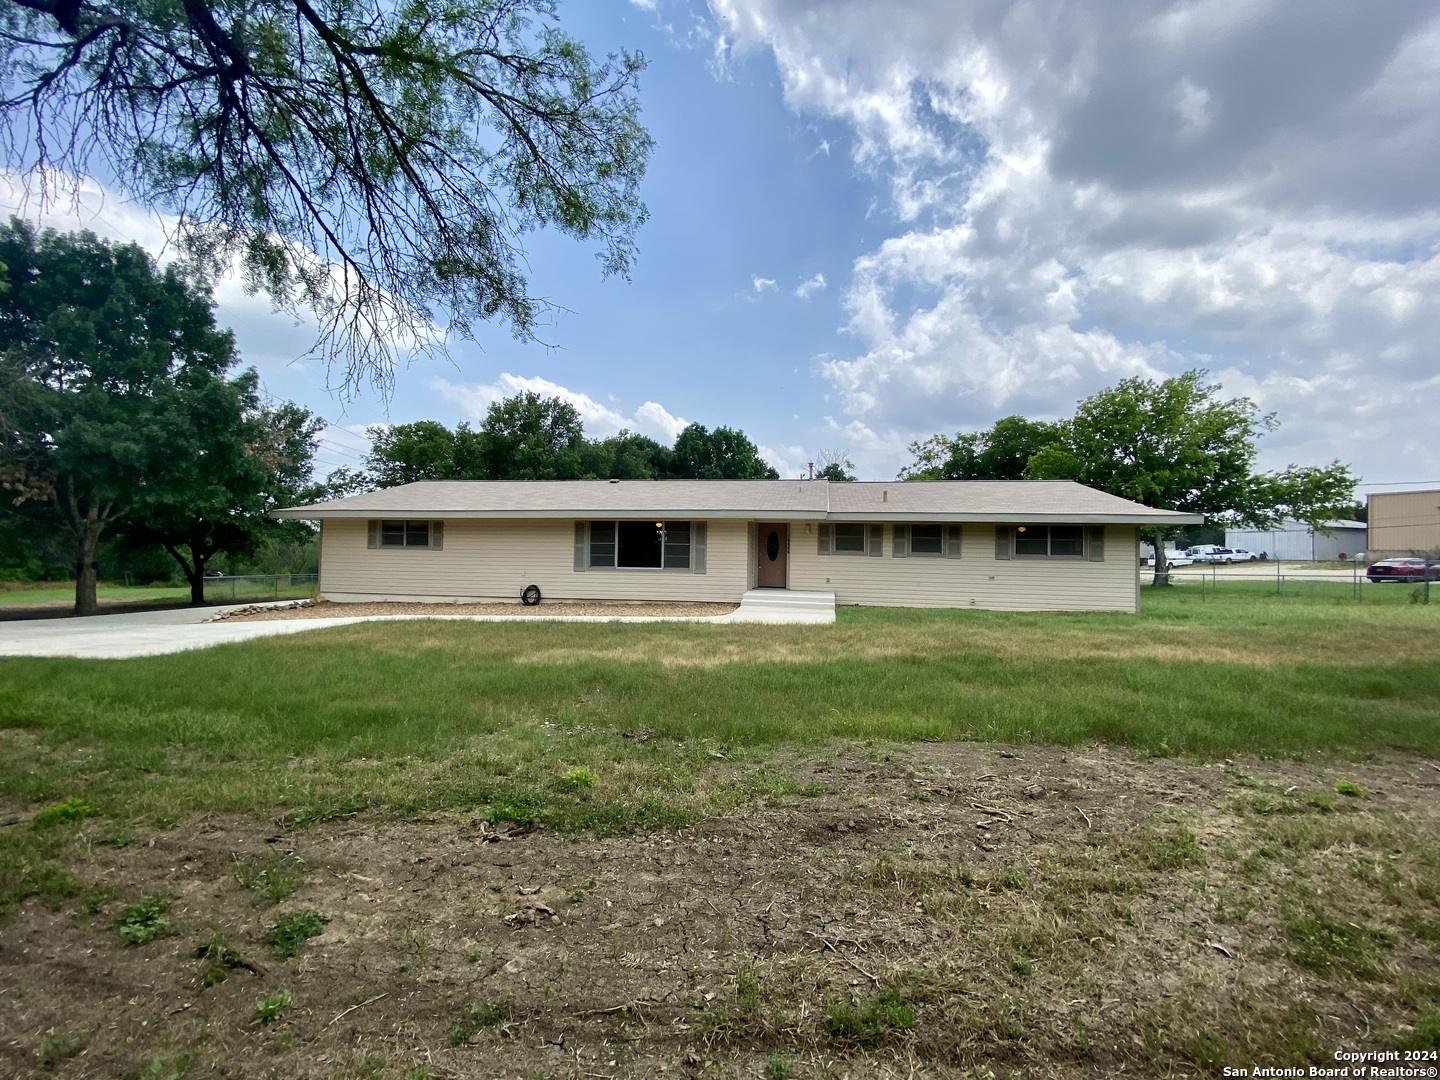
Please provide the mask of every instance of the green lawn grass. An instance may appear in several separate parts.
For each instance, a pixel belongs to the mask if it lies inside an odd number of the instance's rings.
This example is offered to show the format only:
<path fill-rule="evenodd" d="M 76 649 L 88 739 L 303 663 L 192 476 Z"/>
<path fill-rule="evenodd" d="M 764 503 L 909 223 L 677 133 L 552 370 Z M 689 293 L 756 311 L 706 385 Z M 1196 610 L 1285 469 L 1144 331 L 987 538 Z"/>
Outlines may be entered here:
<path fill-rule="evenodd" d="M 128 586 L 113 584 L 102 584 L 97 587 L 97 599 L 106 606 L 153 604 L 189 601 L 189 586 Z M 68 583 L 16 586 L 10 583 L 0 590 L 0 609 L 73 604 L 75 595 L 75 584 Z"/>
<path fill-rule="evenodd" d="M 290 599 L 315 596 L 313 576 L 295 575 L 302 580 L 291 583 L 281 574 L 278 579 L 247 580 L 241 577 L 207 580 L 206 600 L 214 604 L 239 603 L 277 599 Z M 121 606 L 136 606 L 189 603 L 190 585 L 162 586 L 127 586 L 103 582 L 97 588 L 97 599 L 102 608 Z M 0 587 L 0 610 L 39 607 L 67 607 L 73 605 L 75 593 L 74 583 L 40 584 L 2 583 Z"/>
<path fill-rule="evenodd" d="M 779 751 L 840 740 L 970 739 L 1077 744 L 1100 739 L 1159 755 L 1362 755 L 1396 748 L 1440 756 L 1440 605 L 1415 605 L 1401 588 L 1358 603 L 1341 594 L 1281 598 L 1259 582 L 1202 595 L 1192 586 L 1145 592 L 1143 614 L 1012 614 L 991 612 L 845 609 L 834 628 L 686 624 L 494 624 L 430 621 L 371 623 L 166 656 L 117 661 L 0 659 L 0 796 L 22 814 L 73 797 L 115 824 L 164 823 L 202 812 L 288 814 L 299 823 L 364 808 L 400 815 L 457 807 L 512 821 L 539 817 L 553 828 L 607 831 L 686 820 L 737 804 L 761 788 L 787 783 L 764 763 Z M 594 772 L 593 783 L 570 782 L 580 767 Z"/>

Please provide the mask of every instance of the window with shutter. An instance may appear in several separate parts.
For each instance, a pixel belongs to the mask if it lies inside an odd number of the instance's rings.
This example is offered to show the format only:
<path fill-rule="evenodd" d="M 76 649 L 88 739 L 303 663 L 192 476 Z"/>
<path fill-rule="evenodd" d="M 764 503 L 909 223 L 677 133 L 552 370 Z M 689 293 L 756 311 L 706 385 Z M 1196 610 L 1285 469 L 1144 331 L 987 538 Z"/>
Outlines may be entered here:
<path fill-rule="evenodd" d="M 963 527 L 959 525 L 951 525 L 946 527 L 946 558 L 951 559 L 960 559 L 962 555 Z"/>
<path fill-rule="evenodd" d="M 937 524 L 924 523 L 907 526 L 909 554 L 913 556 L 929 556 L 940 557 L 944 555 L 944 541 L 943 526 Z"/>
<path fill-rule="evenodd" d="M 444 521 L 434 521 L 430 523 L 430 543 L 429 545 L 432 550 L 443 550 L 444 528 Z"/>
<path fill-rule="evenodd" d="M 817 554 L 822 556 L 831 554 L 832 548 L 832 532 L 831 525 L 827 523 L 820 523 L 817 529 Z"/>
<path fill-rule="evenodd" d="M 584 572 L 588 567 L 588 522 L 576 521 L 574 525 L 574 557 L 573 568 L 575 572 Z"/>
<path fill-rule="evenodd" d="M 881 523 L 869 526 L 869 537 L 868 554 L 873 557 L 883 557 L 884 537 L 884 527 Z"/>
<path fill-rule="evenodd" d="M 695 522 L 692 526 L 691 532 L 692 538 L 691 545 L 691 567 L 694 574 L 707 574 L 707 550 L 708 528 L 706 522 Z"/>
<path fill-rule="evenodd" d="M 1090 561 L 1101 562 L 1105 561 L 1105 530 L 1103 526 L 1088 528 L 1088 544 L 1089 548 L 1088 555 Z"/>
<path fill-rule="evenodd" d="M 996 526 L 995 560 L 1011 560 L 1011 531 L 1010 526 Z"/>
<path fill-rule="evenodd" d="M 893 527 L 892 551 L 892 558 L 905 558 L 908 554 L 909 529 L 903 525 L 897 525 Z"/>
<path fill-rule="evenodd" d="M 367 546 L 372 549 L 378 549 L 380 545 L 380 522 L 377 520 L 372 520 L 368 522 L 368 539 Z"/>

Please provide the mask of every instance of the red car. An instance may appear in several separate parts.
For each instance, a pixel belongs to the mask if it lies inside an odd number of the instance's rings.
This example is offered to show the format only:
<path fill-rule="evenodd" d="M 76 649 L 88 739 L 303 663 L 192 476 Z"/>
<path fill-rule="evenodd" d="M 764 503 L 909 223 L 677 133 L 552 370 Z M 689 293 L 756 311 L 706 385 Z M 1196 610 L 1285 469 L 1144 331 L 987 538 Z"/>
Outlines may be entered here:
<path fill-rule="evenodd" d="M 1408 583 L 1425 581 L 1427 577 L 1431 581 L 1440 581 L 1440 562 L 1428 563 L 1424 558 L 1398 558 L 1379 561 L 1371 565 L 1366 571 L 1368 580 L 1375 583 L 1388 582 Z"/>

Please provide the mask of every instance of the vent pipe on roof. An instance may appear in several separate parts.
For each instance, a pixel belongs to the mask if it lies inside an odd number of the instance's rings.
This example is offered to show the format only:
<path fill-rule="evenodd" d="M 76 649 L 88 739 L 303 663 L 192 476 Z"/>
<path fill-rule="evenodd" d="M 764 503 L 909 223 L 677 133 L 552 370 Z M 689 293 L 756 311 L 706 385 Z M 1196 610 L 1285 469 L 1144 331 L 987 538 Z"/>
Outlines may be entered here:
<path fill-rule="evenodd" d="M 888 490 L 882 490 L 882 503 L 888 503 Z"/>

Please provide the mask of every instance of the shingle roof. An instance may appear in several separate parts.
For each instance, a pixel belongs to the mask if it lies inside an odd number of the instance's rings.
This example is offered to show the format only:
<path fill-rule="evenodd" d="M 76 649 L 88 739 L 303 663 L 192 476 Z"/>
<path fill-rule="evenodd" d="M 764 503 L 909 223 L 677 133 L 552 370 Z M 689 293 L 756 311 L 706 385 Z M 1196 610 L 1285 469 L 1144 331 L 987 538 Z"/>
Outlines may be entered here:
<path fill-rule="evenodd" d="M 782 480 L 588 480 L 584 481 L 424 481 L 321 503 L 278 510 L 274 516 L 312 520 L 331 518 L 490 518 L 691 517 L 715 519 L 776 517 L 792 520 L 843 520 L 1058 521 L 1125 524 L 1200 524 L 1201 516 L 1150 508 L 1070 481 L 1005 481 L 841 482 Z"/>

